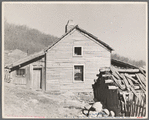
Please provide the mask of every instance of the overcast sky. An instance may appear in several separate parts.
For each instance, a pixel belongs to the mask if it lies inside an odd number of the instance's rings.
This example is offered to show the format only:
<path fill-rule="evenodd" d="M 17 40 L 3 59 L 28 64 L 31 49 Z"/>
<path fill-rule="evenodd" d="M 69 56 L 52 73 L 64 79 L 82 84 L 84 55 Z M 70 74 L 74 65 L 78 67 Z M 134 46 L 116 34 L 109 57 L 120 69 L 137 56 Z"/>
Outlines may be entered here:
<path fill-rule="evenodd" d="M 146 3 L 135 3 L 137 2 L 129 3 L 107 3 L 99 2 L 94 4 L 93 2 L 89 4 L 82 3 L 76 4 L 78 3 L 72 4 L 64 3 L 36 3 L 27 2 L 25 3 L 18 3 L 14 2 L 12 3 L 5 3 L 3 7 L 4 16 L 7 20 L 7 22 L 19 25 L 27 25 L 28 27 L 37 29 L 44 33 L 50 34 L 59 37 L 63 35 L 65 31 L 65 25 L 69 19 L 73 20 L 77 24 L 78 24 L 80 28 L 84 29 L 89 32 L 96 36 L 101 40 L 105 42 L 115 50 L 114 53 L 117 53 L 123 56 L 125 56 L 135 60 L 146 60 L 146 44 L 147 40 L 146 36 L 147 30 L 146 32 L 147 15 L 146 11 L 147 7 Z"/>

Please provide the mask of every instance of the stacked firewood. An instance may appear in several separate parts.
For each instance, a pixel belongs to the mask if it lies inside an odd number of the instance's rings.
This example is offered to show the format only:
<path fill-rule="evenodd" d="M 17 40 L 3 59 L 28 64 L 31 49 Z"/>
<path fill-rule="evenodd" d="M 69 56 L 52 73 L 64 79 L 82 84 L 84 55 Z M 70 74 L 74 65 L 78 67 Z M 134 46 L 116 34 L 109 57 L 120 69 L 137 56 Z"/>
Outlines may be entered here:
<path fill-rule="evenodd" d="M 120 114 L 124 116 L 137 116 L 141 117 L 146 115 L 146 71 L 142 69 L 138 68 L 139 69 L 119 69 L 112 66 L 113 67 L 106 68 L 102 68 L 99 70 L 99 74 L 97 74 L 98 78 L 93 86 L 94 92 L 94 96 L 97 101 L 105 100 L 101 102 L 107 104 L 108 104 L 107 101 L 108 97 L 111 93 L 111 91 L 116 92 L 117 92 L 117 96 L 113 98 L 116 98 L 118 95 L 118 98 L 119 104 L 116 105 L 120 105 L 121 109 Z M 114 100 L 113 101 L 114 103 Z"/>

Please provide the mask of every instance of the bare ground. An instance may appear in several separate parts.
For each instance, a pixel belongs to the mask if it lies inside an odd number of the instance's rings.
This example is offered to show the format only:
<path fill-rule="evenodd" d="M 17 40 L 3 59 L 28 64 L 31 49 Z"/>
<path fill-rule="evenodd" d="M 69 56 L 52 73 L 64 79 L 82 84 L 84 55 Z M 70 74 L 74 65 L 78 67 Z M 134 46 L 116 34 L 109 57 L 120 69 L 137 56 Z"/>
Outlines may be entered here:
<path fill-rule="evenodd" d="M 14 85 L 9 83 L 5 83 L 4 92 L 4 117 L 20 117 L 43 118 L 86 118 L 86 116 L 82 114 L 82 110 L 85 104 L 92 102 L 93 98 L 93 95 L 90 93 L 73 93 L 69 91 L 61 93 L 55 92 L 48 93 L 44 93 L 41 91 L 35 91 L 26 89 L 25 86 Z"/>

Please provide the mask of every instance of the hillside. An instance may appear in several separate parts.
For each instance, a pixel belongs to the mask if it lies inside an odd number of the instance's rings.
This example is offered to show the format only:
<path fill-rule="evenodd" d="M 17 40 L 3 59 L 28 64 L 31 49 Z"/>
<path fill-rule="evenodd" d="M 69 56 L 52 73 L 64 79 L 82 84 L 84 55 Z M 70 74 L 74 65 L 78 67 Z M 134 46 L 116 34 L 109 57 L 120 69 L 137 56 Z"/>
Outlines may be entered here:
<path fill-rule="evenodd" d="M 31 53 L 37 52 L 52 44 L 53 43 L 55 43 L 58 39 L 57 37 L 50 35 L 45 34 L 35 29 L 31 29 L 26 26 L 20 26 L 12 24 L 10 24 L 6 22 L 5 21 L 4 28 L 4 42 L 5 50 L 10 50 L 19 49 L 25 52 L 29 51 L 28 52 L 28 54 L 33 54 Z"/>

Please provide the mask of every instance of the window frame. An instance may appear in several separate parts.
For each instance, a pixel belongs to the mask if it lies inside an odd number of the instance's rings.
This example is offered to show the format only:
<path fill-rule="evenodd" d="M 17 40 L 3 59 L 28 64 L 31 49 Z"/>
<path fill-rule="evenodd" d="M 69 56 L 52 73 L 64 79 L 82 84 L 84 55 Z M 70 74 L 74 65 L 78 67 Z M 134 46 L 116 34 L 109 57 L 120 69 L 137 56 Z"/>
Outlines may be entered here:
<path fill-rule="evenodd" d="M 85 81 L 85 64 L 74 64 L 73 67 L 73 82 L 76 83 L 84 83 Z M 75 70 L 75 66 L 83 66 L 83 81 L 78 81 L 74 80 L 75 76 L 74 77 L 75 73 L 74 75 Z"/>
<path fill-rule="evenodd" d="M 73 56 L 78 57 L 82 56 L 81 57 L 84 55 L 83 54 L 83 46 L 73 46 Z M 75 55 L 75 49 L 76 47 L 80 47 L 81 49 L 81 55 Z"/>
<path fill-rule="evenodd" d="M 22 69 L 17 69 L 16 72 L 16 76 L 19 77 L 25 77 L 26 75 L 26 69 L 24 68 L 20 68 Z M 17 72 L 19 70 L 24 70 L 24 74 L 22 75 L 18 75 Z"/>

